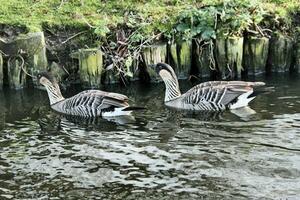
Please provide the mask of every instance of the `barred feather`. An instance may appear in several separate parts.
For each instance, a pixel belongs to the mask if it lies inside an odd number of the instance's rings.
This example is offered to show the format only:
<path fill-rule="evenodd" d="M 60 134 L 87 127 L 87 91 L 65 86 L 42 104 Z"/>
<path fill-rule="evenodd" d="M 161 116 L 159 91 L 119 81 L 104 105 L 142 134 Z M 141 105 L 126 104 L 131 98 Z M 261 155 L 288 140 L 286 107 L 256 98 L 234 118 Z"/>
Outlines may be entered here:
<path fill-rule="evenodd" d="M 107 113 L 106 115 L 112 116 L 119 115 L 128 115 L 132 111 L 122 110 L 126 108 L 130 108 L 128 102 L 128 97 L 124 95 L 116 93 L 111 93 L 98 90 L 87 90 L 80 93 L 72 97 L 66 99 L 61 95 L 60 89 L 58 85 L 54 79 L 46 79 L 50 76 L 40 75 L 40 81 L 43 77 L 42 83 L 46 88 L 50 102 L 51 108 L 60 113 L 76 116 L 87 117 L 92 117 L 103 116 Z"/>
<path fill-rule="evenodd" d="M 253 92 L 253 88 L 259 86 L 265 85 L 265 83 L 261 82 L 228 81 L 211 81 L 199 84 L 188 90 L 185 94 L 181 95 L 177 78 L 174 71 L 171 66 L 164 63 L 159 63 L 156 65 L 156 69 L 164 81 L 166 86 L 165 103 L 168 106 L 177 108 L 181 109 L 192 110 L 217 111 L 221 111 L 227 108 L 236 108 L 245 106 L 254 98 L 248 98 Z"/>

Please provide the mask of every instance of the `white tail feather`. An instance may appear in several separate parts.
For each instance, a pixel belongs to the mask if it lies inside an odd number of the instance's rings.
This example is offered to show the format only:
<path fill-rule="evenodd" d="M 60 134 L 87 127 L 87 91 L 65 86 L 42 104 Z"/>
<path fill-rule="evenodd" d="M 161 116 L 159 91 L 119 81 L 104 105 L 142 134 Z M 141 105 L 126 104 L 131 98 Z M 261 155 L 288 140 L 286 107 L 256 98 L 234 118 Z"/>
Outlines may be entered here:
<path fill-rule="evenodd" d="M 250 94 L 251 95 L 253 92 L 253 90 L 252 89 L 251 91 L 244 93 L 238 97 L 237 102 L 229 106 L 230 109 L 235 109 L 247 106 L 249 102 L 255 98 L 255 97 L 248 98 Z"/>
<path fill-rule="evenodd" d="M 107 112 L 103 112 L 102 115 L 104 117 L 112 117 L 117 116 L 130 115 L 132 111 L 123 111 L 124 107 L 120 107 L 122 108 L 115 108 L 115 110 L 113 111 Z"/>

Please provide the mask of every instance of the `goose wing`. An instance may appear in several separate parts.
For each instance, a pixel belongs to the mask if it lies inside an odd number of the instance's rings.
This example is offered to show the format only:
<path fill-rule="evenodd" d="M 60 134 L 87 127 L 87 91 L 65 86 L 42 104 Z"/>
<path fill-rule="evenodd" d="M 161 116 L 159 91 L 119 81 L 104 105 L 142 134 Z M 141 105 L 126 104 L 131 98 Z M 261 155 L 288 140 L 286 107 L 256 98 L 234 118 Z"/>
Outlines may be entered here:
<path fill-rule="evenodd" d="M 265 85 L 263 82 L 255 82 L 233 81 L 209 81 L 211 82 L 206 82 L 195 86 L 188 91 L 184 95 L 183 100 L 185 104 L 204 104 L 208 106 L 208 110 L 212 109 L 215 110 L 220 110 L 224 109 L 230 103 L 236 100 L 242 94 L 253 90 L 253 87 Z"/>
<path fill-rule="evenodd" d="M 101 112 L 105 110 L 107 111 L 112 110 L 115 108 L 123 107 L 127 107 L 129 106 L 128 101 L 128 97 L 124 95 L 116 93 L 111 93 L 98 90 L 88 90 L 81 92 L 74 96 L 65 100 L 63 103 L 62 108 L 63 112 L 66 113 L 74 115 L 87 116 L 97 116 L 101 115 Z"/>

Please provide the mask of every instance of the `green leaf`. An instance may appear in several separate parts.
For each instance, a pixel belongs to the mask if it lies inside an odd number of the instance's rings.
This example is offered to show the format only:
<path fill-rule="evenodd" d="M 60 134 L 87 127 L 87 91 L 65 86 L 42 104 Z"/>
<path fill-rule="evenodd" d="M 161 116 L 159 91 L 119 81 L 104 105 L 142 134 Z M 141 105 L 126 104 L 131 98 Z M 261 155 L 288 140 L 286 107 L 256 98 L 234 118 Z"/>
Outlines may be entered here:
<path fill-rule="evenodd" d="M 189 25 L 187 24 L 182 23 L 182 24 L 177 25 L 176 29 L 180 32 L 183 32 L 187 30 L 188 29 L 190 29 Z"/>
<path fill-rule="evenodd" d="M 216 37 L 215 31 L 212 29 L 209 28 L 207 29 L 203 32 L 201 34 L 201 38 L 205 40 L 215 39 Z"/>
<path fill-rule="evenodd" d="M 130 69 L 130 68 L 132 65 L 133 60 L 131 56 L 127 57 L 127 58 L 125 62 L 125 66 L 128 72 Z"/>

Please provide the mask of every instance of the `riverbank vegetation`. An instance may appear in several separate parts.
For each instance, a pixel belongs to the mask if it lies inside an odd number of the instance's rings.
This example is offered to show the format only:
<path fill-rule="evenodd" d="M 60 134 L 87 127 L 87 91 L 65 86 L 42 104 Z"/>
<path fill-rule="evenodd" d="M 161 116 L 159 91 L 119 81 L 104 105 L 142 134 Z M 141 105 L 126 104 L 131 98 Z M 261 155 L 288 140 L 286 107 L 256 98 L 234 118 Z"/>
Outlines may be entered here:
<path fill-rule="evenodd" d="M 201 1 L 191 0 L 162 0 L 114 0 L 108 1 L 98 0 L 11 0 L 1 2 L 0 9 L 0 34 L 1 40 L 8 40 L 23 33 L 43 31 L 46 35 L 48 59 L 63 63 L 65 58 L 73 51 L 79 48 L 100 48 L 104 53 L 106 69 L 114 68 L 117 74 L 133 77 L 132 66 L 136 60 L 140 59 L 143 48 L 158 41 L 166 41 L 170 43 L 181 41 L 192 41 L 202 48 L 201 52 L 208 46 L 210 56 L 208 65 L 211 69 L 215 69 L 215 60 L 219 57 L 213 55 L 214 47 L 218 38 L 253 36 L 259 38 L 268 38 L 279 35 L 286 37 L 299 38 L 300 28 L 300 4 L 298 0 L 228 0 L 224 1 L 218 0 L 205 0 Z M 218 42 L 221 44 L 237 46 L 234 41 L 224 41 Z M 241 57 L 238 62 L 234 59 L 233 63 L 242 63 Z M 219 61 L 223 63 L 221 54 Z M 242 41 L 239 45 L 243 48 Z M 244 51 L 237 49 L 236 51 Z"/>
<path fill-rule="evenodd" d="M 213 36 L 211 29 L 216 29 L 220 32 L 227 34 L 232 34 L 237 35 L 246 30 L 250 30 L 252 26 L 260 25 L 271 30 L 278 30 L 284 32 L 295 31 L 290 27 L 294 25 L 299 26 L 299 16 L 300 4 L 298 0 L 269 0 L 265 1 L 237 0 L 229 0 L 225 1 L 215 0 L 205 0 L 201 1 L 187 0 L 182 1 L 174 0 L 166 0 L 162 1 L 154 0 L 150 1 L 136 0 L 126 0 L 121 1 L 115 0 L 110 1 L 88 0 L 20 0 L 1 1 L 0 12 L 0 23 L 13 26 L 24 27 L 28 31 L 35 31 L 42 30 L 46 27 L 65 26 L 70 26 L 76 28 L 89 27 L 99 36 L 105 36 L 119 28 L 133 29 L 135 33 L 132 37 L 132 41 L 141 40 L 153 34 L 160 32 L 164 33 L 164 37 L 171 37 L 176 31 L 183 32 L 186 37 L 191 37 L 203 32 L 202 36 L 206 39 L 209 35 Z M 252 27 L 252 31 L 258 27 Z"/>

